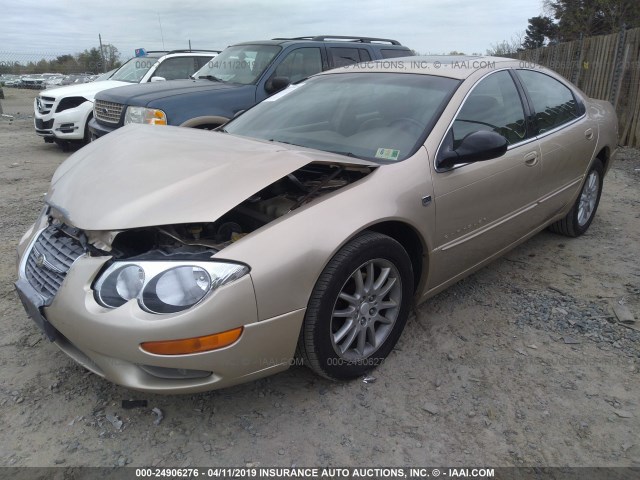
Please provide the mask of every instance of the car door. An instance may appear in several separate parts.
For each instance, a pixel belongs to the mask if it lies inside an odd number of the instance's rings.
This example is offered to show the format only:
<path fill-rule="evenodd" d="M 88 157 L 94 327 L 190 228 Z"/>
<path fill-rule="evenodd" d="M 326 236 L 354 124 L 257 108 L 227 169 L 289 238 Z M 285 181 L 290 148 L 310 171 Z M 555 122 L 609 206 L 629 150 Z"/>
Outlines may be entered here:
<path fill-rule="evenodd" d="M 439 148 L 439 152 L 457 147 L 465 136 L 481 130 L 498 132 L 508 140 L 508 150 L 503 156 L 489 160 L 461 165 L 445 172 L 437 166 L 437 156 L 433 173 L 436 225 L 435 246 L 432 258 L 433 267 L 428 284 L 433 288 L 459 275 L 511 245 L 541 223 L 542 217 L 535 211 L 540 192 L 540 152 L 538 143 L 527 126 L 527 106 L 509 70 L 501 70 L 487 75 L 478 82 L 466 97 Z"/>
<path fill-rule="evenodd" d="M 534 132 L 539 141 L 541 150 L 541 181 L 542 195 L 541 208 L 546 213 L 546 218 L 550 218 L 559 212 L 566 204 L 574 199 L 597 145 L 598 128 L 597 123 L 586 115 L 584 106 L 578 96 L 573 93 L 569 87 L 553 77 L 538 71 L 519 69 L 517 73 L 527 95 L 534 120 Z"/>
<path fill-rule="evenodd" d="M 256 92 L 256 102 L 259 102 L 276 92 L 270 91 L 270 83 L 273 78 L 279 77 L 283 77 L 288 79 L 290 83 L 295 83 L 317 73 L 323 71 L 323 50 L 319 47 L 301 47 L 292 50 L 284 56 L 276 60 L 276 62 L 263 85 L 258 88 Z"/>

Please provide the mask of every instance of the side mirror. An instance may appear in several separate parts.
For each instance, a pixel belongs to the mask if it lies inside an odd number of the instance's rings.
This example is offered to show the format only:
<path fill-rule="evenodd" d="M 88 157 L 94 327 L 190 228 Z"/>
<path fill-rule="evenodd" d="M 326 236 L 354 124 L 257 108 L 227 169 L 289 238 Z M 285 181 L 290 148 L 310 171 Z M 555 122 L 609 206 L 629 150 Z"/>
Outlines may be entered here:
<path fill-rule="evenodd" d="M 151 76 L 150 82 L 157 82 L 166 81 L 166 77 L 154 76 L 152 78 Z"/>
<path fill-rule="evenodd" d="M 275 93 L 287 87 L 291 83 L 288 77 L 274 77 L 267 81 L 265 86 L 265 90 L 270 94 Z"/>
<path fill-rule="evenodd" d="M 460 164 L 478 162 L 498 158 L 506 153 L 508 144 L 506 138 L 496 132 L 488 131 L 477 131 L 471 133 L 464 137 L 460 145 L 454 150 L 449 147 L 441 151 L 437 163 L 438 168 L 448 169 Z"/>

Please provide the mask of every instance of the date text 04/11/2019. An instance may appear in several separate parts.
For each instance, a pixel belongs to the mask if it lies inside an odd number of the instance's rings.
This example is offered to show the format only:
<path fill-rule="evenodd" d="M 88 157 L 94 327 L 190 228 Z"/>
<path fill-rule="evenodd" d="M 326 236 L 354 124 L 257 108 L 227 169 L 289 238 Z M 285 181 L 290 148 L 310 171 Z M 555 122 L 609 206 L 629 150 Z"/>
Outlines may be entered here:
<path fill-rule="evenodd" d="M 494 469 L 480 468 L 452 468 L 448 469 L 426 468 L 382 468 L 378 467 L 372 468 L 293 468 L 282 467 L 260 468 L 215 468 L 136 468 L 136 478 L 142 477 L 159 478 L 157 477 L 207 478 L 337 478 L 423 478 L 427 477 L 436 478 L 440 477 L 467 478 L 492 478 L 496 475 Z"/>

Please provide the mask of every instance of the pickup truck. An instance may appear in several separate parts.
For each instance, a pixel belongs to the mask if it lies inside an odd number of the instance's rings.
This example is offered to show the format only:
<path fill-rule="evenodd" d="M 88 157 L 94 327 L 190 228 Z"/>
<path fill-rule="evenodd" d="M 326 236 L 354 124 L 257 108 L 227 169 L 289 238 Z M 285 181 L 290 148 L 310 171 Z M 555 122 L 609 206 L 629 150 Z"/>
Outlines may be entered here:
<path fill-rule="evenodd" d="M 182 126 L 209 129 L 217 128 L 241 112 L 246 110 L 289 85 L 300 81 L 318 72 L 357 63 L 415 55 L 412 51 L 395 40 L 378 38 L 334 36 L 317 36 L 313 37 L 279 38 L 263 41 L 244 42 L 230 46 L 205 65 L 188 80 L 127 86 L 105 90 L 96 95 L 93 118 L 88 124 L 93 140 L 129 123 Z"/>

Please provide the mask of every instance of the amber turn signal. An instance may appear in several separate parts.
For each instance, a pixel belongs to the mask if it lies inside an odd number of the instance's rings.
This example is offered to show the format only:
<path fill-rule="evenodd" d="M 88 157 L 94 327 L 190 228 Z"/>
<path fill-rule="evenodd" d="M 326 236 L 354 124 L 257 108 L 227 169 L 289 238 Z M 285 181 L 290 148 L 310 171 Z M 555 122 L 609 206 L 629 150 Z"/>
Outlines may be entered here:
<path fill-rule="evenodd" d="M 150 353 L 161 355 L 180 355 L 210 351 L 228 346 L 238 340 L 242 333 L 243 327 L 234 329 L 211 335 L 175 340 L 145 342 L 140 345 L 143 350 Z"/>

